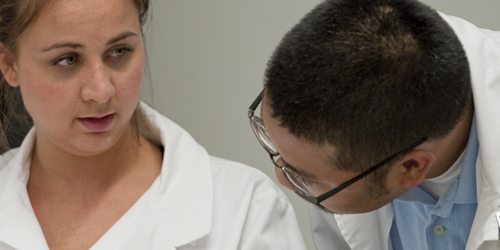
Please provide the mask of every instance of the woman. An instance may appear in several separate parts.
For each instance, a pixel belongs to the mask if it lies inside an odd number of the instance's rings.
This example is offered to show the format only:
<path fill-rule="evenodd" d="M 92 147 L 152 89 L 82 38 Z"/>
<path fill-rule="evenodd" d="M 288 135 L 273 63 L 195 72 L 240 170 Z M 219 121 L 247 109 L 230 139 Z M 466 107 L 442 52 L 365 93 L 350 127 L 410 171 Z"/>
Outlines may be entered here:
<path fill-rule="evenodd" d="M 6 82 L 11 86 L 20 89 L 24 104 L 34 123 L 34 127 L 29 133 L 20 148 L 7 152 L 0 161 L 0 249 L 272 249 L 305 249 L 294 217 L 293 210 L 284 196 L 263 174 L 240 164 L 209 156 L 188 134 L 176 125 L 139 101 L 141 80 L 143 76 L 144 58 L 143 40 L 141 27 L 149 4 L 148 0 L 11 0 L 1 2 L 1 41 L 0 69 Z"/>

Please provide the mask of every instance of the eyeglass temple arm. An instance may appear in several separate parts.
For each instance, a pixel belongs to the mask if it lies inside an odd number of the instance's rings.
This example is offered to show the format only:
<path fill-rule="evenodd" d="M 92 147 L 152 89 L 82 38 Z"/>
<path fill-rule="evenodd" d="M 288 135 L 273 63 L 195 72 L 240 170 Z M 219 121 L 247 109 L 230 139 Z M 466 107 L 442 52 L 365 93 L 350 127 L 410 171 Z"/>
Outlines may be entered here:
<path fill-rule="evenodd" d="M 361 179 L 365 177 L 379 168 L 398 157 L 399 156 L 410 151 L 414 148 L 416 147 L 427 140 L 427 137 L 422 137 L 422 138 L 415 142 L 411 145 L 396 153 L 392 155 L 383 161 L 370 168 L 361 174 L 348 181 L 344 183 L 343 183 L 334 189 L 322 195 L 317 197 L 316 201 L 316 205 L 317 204 L 337 193 L 346 187 Z"/>
<path fill-rule="evenodd" d="M 248 110 L 248 116 L 250 119 L 253 115 L 255 110 L 262 100 L 264 92 L 264 89 L 263 89 L 256 99 L 255 99 L 251 105 Z"/>
<path fill-rule="evenodd" d="M 332 196 L 348 186 L 365 177 L 376 170 L 380 167 L 386 164 L 389 160 L 389 159 L 376 165 L 359 175 L 343 183 L 334 189 L 316 198 L 316 204 L 318 204 L 328 198 Z"/>

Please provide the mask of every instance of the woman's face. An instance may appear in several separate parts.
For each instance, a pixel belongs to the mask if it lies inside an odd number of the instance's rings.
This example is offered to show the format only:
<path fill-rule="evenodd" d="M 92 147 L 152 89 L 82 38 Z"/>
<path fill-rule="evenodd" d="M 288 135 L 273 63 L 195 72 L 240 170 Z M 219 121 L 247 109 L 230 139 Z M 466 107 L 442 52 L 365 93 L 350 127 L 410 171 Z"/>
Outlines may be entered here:
<path fill-rule="evenodd" d="M 20 86 L 24 103 L 35 123 L 38 146 L 49 147 L 56 147 L 70 153 L 85 156 L 101 153 L 116 145 L 130 130 L 130 119 L 139 100 L 144 60 L 143 41 L 138 16 L 138 11 L 131 0 L 51 0 L 41 11 L 38 18 L 23 31 L 18 40 L 18 53 L 13 64 L 13 76 L 6 78 L 12 86 Z"/>

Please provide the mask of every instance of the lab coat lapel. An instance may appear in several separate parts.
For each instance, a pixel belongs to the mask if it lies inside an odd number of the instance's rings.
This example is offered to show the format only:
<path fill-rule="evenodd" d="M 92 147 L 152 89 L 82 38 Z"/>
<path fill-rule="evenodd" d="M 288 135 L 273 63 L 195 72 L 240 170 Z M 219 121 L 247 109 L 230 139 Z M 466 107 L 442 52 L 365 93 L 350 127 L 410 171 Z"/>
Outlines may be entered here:
<path fill-rule="evenodd" d="M 213 206 L 213 183 L 211 163 L 209 156 L 205 149 L 201 146 L 184 130 L 143 103 L 140 103 L 144 123 L 156 137 L 161 139 L 162 144 L 165 148 L 164 152 L 162 172 L 160 176 L 160 190 L 158 190 L 158 204 L 163 225 L 162 229 L 165 233 L 164 239 L 168 245 L 179 246 L 189 244 L 195 244 L 196 240 L 206 235 L 211 231 Z"/>
<path fill-rule="evenodd" d="M 20 149 L 7 154 L 14 154 L 12 159 L 9 164 L 0 171 L 0 247 L 3 243 L 15 249 L 23 249 L 42 250 L 49 249 L 38 221 L 33 211 L 26 189 L 29 176 L 29 171 L 30 157 L 35 138 L 34 133 L 34 128 L 28 134 Z"/>

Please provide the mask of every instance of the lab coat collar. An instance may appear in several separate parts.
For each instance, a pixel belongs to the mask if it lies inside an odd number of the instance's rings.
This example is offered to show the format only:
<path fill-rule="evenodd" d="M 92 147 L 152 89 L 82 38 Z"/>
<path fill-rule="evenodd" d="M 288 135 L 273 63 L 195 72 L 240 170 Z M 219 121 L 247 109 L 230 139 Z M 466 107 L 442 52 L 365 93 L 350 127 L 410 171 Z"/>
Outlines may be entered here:
<path fill-rule="evenodd" d="M 26 187 L 29 176 L 29 166 L 31 159 L 31 153 L 35 138 L 33 128 L 27 135 L 25 140 L 19 149 L 7 152 L 4 158 L 10 158 L 10 163 L 0 170 L 0 241 L 9 245 L 16 249 L 31 249 L 35 250 L 42 249 L 48 249 L 44 236 L 33 210 L 27 192 Z M 31 236 L 29 240 L 24 237 L 27 235 Z"/>
<path fill-rule="evenodd" d="M 184 130 L 176 124 L 149 107 L 145 103 L 140 103 L 137 109 L 139 129 L 150 139 L 164 146 L 162 170 L 158 179 L 159 185 L 152 185 L 158 190 L 149 190 L 156 196 L 157 206 L 156 213 L 162 238 L 162 244 L 167 249 L 171 249 L 188 244 L 194 246 L 197 240 L 210 233 L 212 225 L 213 201 L 213 183 L 211 163 L 208 153 Z M 35 139 L 34 129 L 32 129 L 19 149 L 6 153 L 14 155 L 7 166 L 0 170 L 0 222 L 0 241 L 16 249 L 28 249 L 33 250 L 48 249 L 44 236 L 32 208 L 26 189 L 29 173 L 29 167 L 32 149 Z M 115 231 L 112 227 L 97 243 Z M 10 158 L 7 154 L 3 159 Z M 30 239 L 26 241 L 28 234 Z"/>
<path fill-rule="evenodd" d="M 342 234 L 351 249 L 366 250 L 381 250 L 392 249 L 392 244 L 389 237 L 390 230 L 394 216 L 394 212 L 392 204 L 388 204 L 380 209 L 366 213 L 360 214 L 346 214 L 342 215 L 336 214 L 335 217 Z"/>
<path fill-rule="evenodd" d="M 195 141 L 185 130 L 144 103 L 140 103 L 138 107 L 138 113 L 139 128 L 142 134 L 153 140 L 160 140 L 164 150 L 162 169 L 159 179 L 160 183 L 158 193 L 159 219 L 162 223 L 162 230 L 164 234 L 165 245 L 177 247 L 188 244 L 195 245 L 196 240 L 210 233 L 212 225 L 213 203 L 213 183 L 211 162 L 209 155 L 204 148 Z"/>

